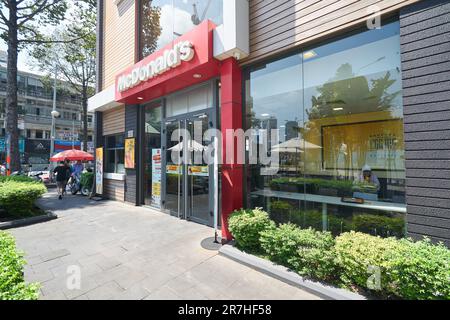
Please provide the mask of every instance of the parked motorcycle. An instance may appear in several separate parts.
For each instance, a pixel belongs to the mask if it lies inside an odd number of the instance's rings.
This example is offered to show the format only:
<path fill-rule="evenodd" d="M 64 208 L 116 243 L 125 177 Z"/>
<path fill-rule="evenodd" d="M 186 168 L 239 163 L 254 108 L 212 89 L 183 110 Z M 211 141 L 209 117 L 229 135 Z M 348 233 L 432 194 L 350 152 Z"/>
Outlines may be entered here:
<path fill-rule="evenodd" d="M 70 191 L 72 195 L 76 195 L 79 191 L 83 196 L 88 196 L 90 191 L 91 190 L 87 187 L 89 186 L 85 186 L 81 183 L 81 179 L 80 176 L 76 175 L 73 175 L 70 180 L 67 187 Z"/>

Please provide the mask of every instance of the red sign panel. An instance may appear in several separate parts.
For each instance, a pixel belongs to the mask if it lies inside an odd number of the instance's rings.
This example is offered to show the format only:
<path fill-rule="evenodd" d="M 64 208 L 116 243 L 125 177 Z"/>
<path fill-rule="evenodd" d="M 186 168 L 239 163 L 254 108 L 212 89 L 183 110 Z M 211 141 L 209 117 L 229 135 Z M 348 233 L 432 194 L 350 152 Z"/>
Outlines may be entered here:
<path fill-rule="evenodd" d="M 125 70 L 116 76 L 115 101 L 130 104 L 137 104 L 160 97 L 181 89 L 204 81 L 218 75 L 219 71 L 219 62 L 213 58 L 213 30 L 215 26 L 212 22 L 206 21 L 201 24 L 191 31 L 181 36 L 165 47 L 142 60 L 135 65 Z"/>

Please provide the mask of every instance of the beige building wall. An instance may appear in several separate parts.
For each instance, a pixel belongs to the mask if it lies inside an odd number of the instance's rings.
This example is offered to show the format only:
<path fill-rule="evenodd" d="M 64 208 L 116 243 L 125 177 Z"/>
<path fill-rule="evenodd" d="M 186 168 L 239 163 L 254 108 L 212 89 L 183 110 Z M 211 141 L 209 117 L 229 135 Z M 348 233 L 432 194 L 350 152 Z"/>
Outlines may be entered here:
<path fill-rule="evenodd" d="M 104 27 L 103 50 L 102 73 L 103 77 L 102 82 L 102 89 L 109 87 L 115 83 L 115 76 L 124 69 L 135 63 L 135 20 L 136 13 L 135 0 L 100 0 L 104 2 Z"/>
<path fill-rule="evenodd" d="M 395 12 L 402 7 L 420 0 L 275 0 L 250 0 L 250 56 L 242 62 L 247 64 L 256 60 L 262 59 L 308 42 L 331 35 L 344 29 L 364 23 L 372 14 L 370 7 L 375 5 L 383 15 Z"/>

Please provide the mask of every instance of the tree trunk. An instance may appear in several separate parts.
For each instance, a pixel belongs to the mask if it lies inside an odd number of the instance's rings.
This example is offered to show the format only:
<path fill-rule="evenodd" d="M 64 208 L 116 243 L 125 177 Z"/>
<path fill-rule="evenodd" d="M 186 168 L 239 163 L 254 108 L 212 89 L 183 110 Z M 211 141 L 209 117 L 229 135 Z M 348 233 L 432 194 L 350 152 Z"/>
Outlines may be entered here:
<path fill-rule="evenodd" d="M 87 86 L 83 86 L 82 101 L 82 109 L 83 129 L 83 151 L 87 151 L 88 135 L 88 99 Z"/>
<path fill-rule="evenodd" d="M 8 39 L 7 43 L 8 47 L 7 70 L 6 106 L 6 133 L 10 140 L 9 147 L 7 151 L 10 161 L 10 168 L 11 172 L 19 170 L 21 166 L 20 161 L 19 141 L 18 118 L 18 92 L 17 76 L 18 72 L 17 68 L 18 52 L 18 39 L 17 16 L 17 1 L 11 1 L 11 6 L 9 9 L 9 18 Z"/>

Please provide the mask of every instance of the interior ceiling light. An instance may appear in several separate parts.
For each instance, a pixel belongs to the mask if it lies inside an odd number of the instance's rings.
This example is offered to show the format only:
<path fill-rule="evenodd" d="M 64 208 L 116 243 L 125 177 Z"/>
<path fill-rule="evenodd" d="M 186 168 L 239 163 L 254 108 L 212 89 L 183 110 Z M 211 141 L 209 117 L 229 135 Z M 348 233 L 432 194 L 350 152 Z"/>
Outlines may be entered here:
<path fill-rule="evenodd" d="M 202 78 L 202 75 L 200 74 L 194 74 L 193 77 L 197 79 Z"/>
<path fill-rule="evenodd" d="M 332 109 L 335 111 L 341 111 L 344 109 L 341 107 L 337 107 Z"/>
<path fill-rule="evenodd" d="M 266 113 L 260 115 L 263 117 L 267 117 L 271 115 L 267 113 Z"/>
<path fill-rule="evenodd" d="M 143 100 L 145 98 L 141 97 L 137 97 L 138 100 Z"/>
<path fill-rule="evenodd" d="M 317 56 L 317 53 L 315 51 L 312 50 L 305 52 L 303 55 L 304 60 L 307 60 L 313 58 Z"/>

